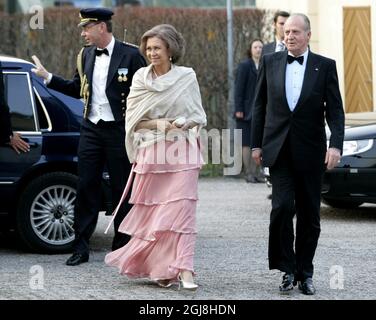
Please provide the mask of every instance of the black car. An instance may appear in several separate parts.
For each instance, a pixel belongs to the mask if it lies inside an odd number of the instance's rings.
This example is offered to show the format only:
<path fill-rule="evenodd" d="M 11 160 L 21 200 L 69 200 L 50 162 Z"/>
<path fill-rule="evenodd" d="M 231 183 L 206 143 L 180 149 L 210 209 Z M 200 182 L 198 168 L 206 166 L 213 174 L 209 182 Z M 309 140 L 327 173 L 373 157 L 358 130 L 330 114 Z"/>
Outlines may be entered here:
<path fill-rule="evenodd" d="M 2 230 L 16 229 L 20 237 L 30 250 L 52 253 L 65 252 L 70 250 L 74 236 L 73 224 L 74 218 L 73 211 L 76 194 L 77 172 L 77 153 L 83 106 L 82 101 L 67 96 L 46 87 L 41 79 L 34 75 L 30 70 L 34 66 L 26 61 L 10 57 L 0 56 L 3 68 L 5 92 L 10 109 L 13 130 L 19 132 L 30 145 L 30 152 L 18 155 L 8 146 L 0 146 L 0 225 Z M 111 211 L 109 192 L 108 176 L 104 171 L 103 178 L 103 200 L 102 210 Z"/>
<path fill-rule="evenodd" d="M 345 128 L 345 138 L 343 148 L 343 154 L 340 163 L 332 170 L 325 172 L 322 191 L 322 196 L 323 202 L 333 207 L 342 208 L 354 208 L 359 206 L 363 203 L 376 203 L 376 123 L 350 127 Z"/>
<path fill-rule="evenodd" d="M 355 208 L 364 203 L 376 203 L 376 122 L 363 125 L 345 127 L 345 134 L 342 157 L 340 162 L 334 169 L 326 171 L 324 175 L 321 195 L 323 203 L 336 208 Z M 264 168 L 264 172 L 266 177 L 267 186 L 272 187 L 268 168 Z M 330 132 L 327 128 L 327 136 L 330 137 Z"/>

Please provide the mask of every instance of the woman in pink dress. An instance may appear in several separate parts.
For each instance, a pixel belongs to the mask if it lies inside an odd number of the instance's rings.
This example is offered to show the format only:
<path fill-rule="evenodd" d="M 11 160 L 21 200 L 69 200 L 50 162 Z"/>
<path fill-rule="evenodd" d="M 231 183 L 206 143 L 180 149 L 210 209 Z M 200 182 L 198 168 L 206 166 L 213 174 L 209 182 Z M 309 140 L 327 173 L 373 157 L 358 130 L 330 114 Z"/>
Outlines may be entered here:
<path fill-rule="evenodd" d="M 199 171 L 202 165 L 202 159 L 199 146 L 199 131 L 206 123 L 206 115 L 201 103 L 201 97 L 196 75 L 192 68 L 182 67 L 175 64 L 184 54 L 185 42 L 182 36 L 173 26 L 164 24 L 153 27 L 142 36 L 140 50 L 150 62 L 149 66 L 138 70 L 134 75 L 130 92 L 127 102 L 126 121 L 126 147 L 128 156 L 134 167 L 128 182 L 128 188 L 131 184 L 133 174 L 134 179 L 129 203 L 135 204 L 120 226 L 118 231 L 132 235 L 127 245 L 106 255 L 105 260 L 106 264 L 118 267 L 120 273 L 132 278 L 148 278 L 157 282 L 160 286 L 167 287 L 176 282 L 183 288 L 194 290 L 198 287 L 193 281 L 194 271 L 193 263 L 196 234 L 196 214 L 197 190 Z M 128 191 L 126 187 L 123 199 Z"/>

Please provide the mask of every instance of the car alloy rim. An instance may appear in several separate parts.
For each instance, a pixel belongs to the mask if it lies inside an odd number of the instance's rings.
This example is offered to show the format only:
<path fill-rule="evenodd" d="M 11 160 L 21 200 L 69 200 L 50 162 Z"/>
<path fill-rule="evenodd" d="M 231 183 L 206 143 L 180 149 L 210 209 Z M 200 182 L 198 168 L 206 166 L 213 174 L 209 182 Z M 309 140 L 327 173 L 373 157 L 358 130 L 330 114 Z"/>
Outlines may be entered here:
<path fill-rule="evenodd" d="M 45 242 L 52 245 L 64 245 L 74 240 L 74 232 L 73 228 L 74 214 L 74 202 L 76 198 L 76 190 L 66 185 L 54 185 L 43 190 L 36 196 L 32 204 L 30 212 L 31 224 L 36 235 Z"/>

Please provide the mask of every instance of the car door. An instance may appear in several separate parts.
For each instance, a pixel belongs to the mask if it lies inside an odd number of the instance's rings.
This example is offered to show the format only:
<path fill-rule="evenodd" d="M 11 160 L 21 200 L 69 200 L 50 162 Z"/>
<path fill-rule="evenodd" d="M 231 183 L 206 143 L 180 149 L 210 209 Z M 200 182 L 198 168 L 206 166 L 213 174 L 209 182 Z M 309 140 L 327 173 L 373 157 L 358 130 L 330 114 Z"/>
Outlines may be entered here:
<path fill-rule="evenodd" d="M 4 77 L 4 85 L 6 98 L 10 109 L 12 127 L 13 131 L 21 134 L 24 140 L 30 144 L 30 152 L 18 154 L 9 146 L 0 146 L 0 212 L 7 212 L 13 202 L 15 201 L 14 196 L 16 187 L 19 180 L 28 170 L 32 166 L 41 159 L 42 147 L 42 134 L 39 127 L 35 100 L 29 73 L 25 71 L 16 70 L 14 71 L 10 70 L 8 71 L 3 71 Z"/>

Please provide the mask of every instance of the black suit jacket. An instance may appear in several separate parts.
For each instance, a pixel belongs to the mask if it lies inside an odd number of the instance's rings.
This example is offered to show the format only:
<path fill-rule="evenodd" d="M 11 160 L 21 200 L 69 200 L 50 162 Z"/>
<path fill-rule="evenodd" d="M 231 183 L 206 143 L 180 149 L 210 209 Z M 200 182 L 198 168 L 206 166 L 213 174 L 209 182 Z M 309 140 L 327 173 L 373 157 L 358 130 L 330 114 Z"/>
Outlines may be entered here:
<path fill-rule="evenodd" d="M 257 70 L 254 61 L 250 58 L 239 64 L 236 75 L 235 84 L 235 112 L 244 112 L 244 116 L 243 120 L 250 121 L 252 117 L 252 113 L 257 76 Z"/>
<path fill-rule="evenodd" d="M 275 52 L 276 46 L 276 41 L 269 43 L 264 45 L 262 51 L 262 56 L 266 54 L 270 54 Z"/>
<path fill-rule="evenodd" d="M 288 51 L 284 51 L 263 56 L 256 88 L 254 109 L 252 123 L 252 148 L 262 148 L 263 165 L 269 167 L 273 166 L 284 142 L 289 136 L 293 163 L 296 169 L 301 170 L 323 169 L 326 150 L 325 118 L 331 131 L 330 146 L 342 150 L 344 134 L 344 113 L 339 88 L 335 61 L 313 53 L 309 51 L 301 94 L 295 109 L 291 112 L 288 105 L 285 92 L 285 76 Z"/>
<path fill-rule="evenodd" d="M 4 86 L 2 69 L 1 62 L 0 63 L 0 144 L 3 144 L 9 142 L 9 138 L 12 133 L 10 117 L 9 110 L 5 97 Z"/>
<path fill-rule="evenodd" d="M 106 94 L 110 104 L 115 121 L 125 120 L 126 100 L 129 92 L 134 73 L 140 68 L 146 66 L 145 60 L 139 52 L 137 47 L 115 40 L 115 43 L 110 63 L 107 80 L 106 90 Z M 48 86 L 51 88 L 76 98 L 80 98 L 81 80 L 77 70 L 72 80 L 66 80 L 55 75 L 53 76 L 51 81 Z M 89 97 L 88 110 L 87 114 L 89 114 L 91 106 L 92 80 L 96 55 L 95 54 L 95 46 L 89 46 L 84 49 L 83 56 L 83 72 L 87 77 L 89 85 Z M 123 82 L 118 82 L 118 70 L 128 68 L 127 81 Z"/>

